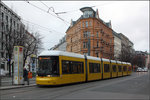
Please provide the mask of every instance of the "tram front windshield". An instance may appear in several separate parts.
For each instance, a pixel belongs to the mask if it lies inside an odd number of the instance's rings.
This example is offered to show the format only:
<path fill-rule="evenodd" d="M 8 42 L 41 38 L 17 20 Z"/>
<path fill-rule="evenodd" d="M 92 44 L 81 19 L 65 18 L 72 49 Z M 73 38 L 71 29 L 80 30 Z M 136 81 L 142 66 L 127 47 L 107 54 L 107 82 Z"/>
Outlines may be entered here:
<path fill-rule="evenodd" d="M 59 74 L 59 57 L 57 56 L 51 56 L 47 57 L 39 57 L 38 63 L 39 62 L 37 74 L 39 75 L 37 76 L 45 76 L 49 75 L 54 76 L 58 76 Z"/>

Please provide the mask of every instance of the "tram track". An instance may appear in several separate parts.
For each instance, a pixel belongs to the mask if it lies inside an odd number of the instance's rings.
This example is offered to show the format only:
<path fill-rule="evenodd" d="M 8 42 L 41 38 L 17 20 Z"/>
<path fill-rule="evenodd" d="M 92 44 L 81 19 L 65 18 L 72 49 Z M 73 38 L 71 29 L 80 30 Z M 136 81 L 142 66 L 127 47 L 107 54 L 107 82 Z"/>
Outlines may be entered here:
<path fill-rule="evenodd" d="M 1 96 L 6 96 L 21 95 L 31 95 L 29 94 L 35 95 L 40 94 L 42 95 L 38 95 L 37 98 L 39 97 L 40 98 L 44 98 L 48 97 L 46 98 L 50 97 L 51 99 L 55 99 L 60 97 L 66 95 L 77 92 L 83 90 L 91 88 L 93 88 L 99 84 L 99 87 L 103 87 L 109 85 L 114 84 L 125 81 L 127 80 L 136 78 L 142 76 L 142 75 L 139 76 L 123 77 L 112 79 L 105 80 L 101 81 L 97 81 L 85 83 L 77 84 L 73 85 L 69 85 L 58 87 L 40 87 L 40 88 L 36 86 L 32 87 L 25 88 L 25 90 L 19 89 L 13 89 L 9 91 L 8 90 L 4 90 L 3 93 L 1 90 Z M 122 78 L 121 80 L 119 79 Z M 112 80 L 114 81 L 111 81 Z M 110 81 L 112 82 L 109 82 Z"/>

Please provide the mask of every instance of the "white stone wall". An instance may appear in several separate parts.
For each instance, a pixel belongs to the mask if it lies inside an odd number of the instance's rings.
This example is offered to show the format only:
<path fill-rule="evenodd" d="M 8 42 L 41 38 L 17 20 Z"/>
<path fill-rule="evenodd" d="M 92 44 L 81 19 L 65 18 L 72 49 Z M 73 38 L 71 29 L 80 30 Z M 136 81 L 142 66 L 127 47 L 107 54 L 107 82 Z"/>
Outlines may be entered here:
<path fill-rule="evenodd" d="M 121 53 L 121 39 L 116 36 L 114 36 L 114 57 L 117 58 L 118 58 Z"/>

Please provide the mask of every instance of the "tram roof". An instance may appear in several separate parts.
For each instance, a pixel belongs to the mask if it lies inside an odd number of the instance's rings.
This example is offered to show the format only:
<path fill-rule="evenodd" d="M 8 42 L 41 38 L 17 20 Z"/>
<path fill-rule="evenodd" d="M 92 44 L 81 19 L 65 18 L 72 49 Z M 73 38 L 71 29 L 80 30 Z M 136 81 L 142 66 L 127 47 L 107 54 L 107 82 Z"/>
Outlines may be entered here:
<path fill-rule="evenodd" d="M 116 63 L 116 61 L 115 60 L 111 60 L 112 63 Z"/>
<path fill-rule="evenodd" d="M 79 54 L 70 52 L 60 51 L 55 50 L 51 50 L 49 51 L 44 51 L 38 56 L 67 56 L 71 57 L 84 58 L 84 55 Z"/>
<path fill-rule="evenodd" d="M 87 56 L 87 59 L 92 60 L 102 61 L 101 60 L 101 59 L 97 57 Z"/>
<path fill-rule="evenodd" d="M 118 64 L 122 64 L 122 62 L 121 61 L 117 61 Z"/>
<path fill-rule="evenodd" d="M 128 64 L 126 62 L 122 62 L 122 64 Z"/>

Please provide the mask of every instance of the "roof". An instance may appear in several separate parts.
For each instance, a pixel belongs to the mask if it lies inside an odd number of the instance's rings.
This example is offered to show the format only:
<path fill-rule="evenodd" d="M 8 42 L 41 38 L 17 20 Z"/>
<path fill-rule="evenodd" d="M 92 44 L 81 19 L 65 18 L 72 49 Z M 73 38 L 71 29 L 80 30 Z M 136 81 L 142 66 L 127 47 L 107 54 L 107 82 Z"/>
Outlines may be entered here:
<path fill-rule="evenodd" d="M 38 56 L 66 56 L 80 58 L 84 58 L 84 55 L 79 54 L 70 52 L 60 51 L 55 50 L 51 50 L 49 51 L 44 51 Z"/>
<path fill-rule="evenodd" d="M 82 12 L 87 11 L 91 11 L 96 12 L 91 8 L 93 7 L 84 7 L 80 9 Z"/>
<path fill-rule="evenodd" d="M 113 32 L 113 36 L 114 35 L 120 39 L 121 39 L 120 35 L 116 32 L 113 30 L 112 34 Z"/>

